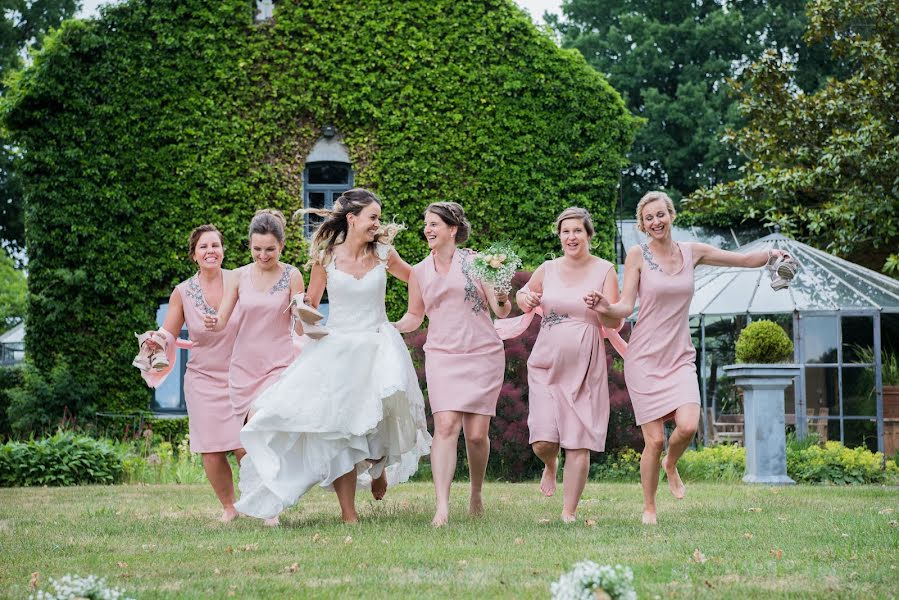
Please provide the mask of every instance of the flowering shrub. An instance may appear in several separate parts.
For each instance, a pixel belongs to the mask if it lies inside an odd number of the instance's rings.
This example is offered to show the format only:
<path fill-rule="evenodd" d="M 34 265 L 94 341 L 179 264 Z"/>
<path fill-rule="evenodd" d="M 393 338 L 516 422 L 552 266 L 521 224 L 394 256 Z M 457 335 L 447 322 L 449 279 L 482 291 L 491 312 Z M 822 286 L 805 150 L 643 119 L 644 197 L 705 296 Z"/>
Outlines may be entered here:
<path fill-rule="evenodd" d="M 817 482 L 843 484 L 862 483 L 881 483 L 899 474 L 899 469 L 895 462 L 887 461 L 885 469 L 881 467 L 883 456 L 880 452 L 874 453 L 862 447 L 850 449 L 835 441 L 829 441 L 822 445 L 813 445 L 801 450 L 796 451 L 788 448 L 787 457 L 787 469 L 790 476 L 798 482 Z"/>
<path fill-rule="evenodd" d="M 558 581 L 551 584 L 551 597 L 555 600 L 599 600 L 603 599 L 618 600 L 636 600 L 637 596 L 633 584 L 633 574 L 630 568 L 619 565 L 612 566 L 606 565 L 601 566 L 591 561 L 583 561 L 574 565 L 572 570 L 562 575 Z"/>
<path fill-rule="evenodd" d="M 622 452 L 617 454 L 613 453 L 607 454 L 605 460 L 591 464 L 590 471 L 590 475 L 591 479 L 605 481 L 638 481 L 640 477 L 639 473 L 641 454 L 632 448 L 627 448 Z"/>
<path fill-rule="evenodd" d="M 105 578 L 99 578 L 93 575 L 83 577 L 76 575 L 66 575 L 59 580 L 49 577 L 49 586 L 53 591 L 39 591 L 28 598 L 32 600 L 130 600 L 120 588 L 107 587 Z"/>
<path fill-rule="evenodd" d="M 683 479 L 730 481 L 740 481 L 744 475 L 745 467 L 745 448 L 737 445 L 720 444 L 716 446 L 706 447 L 693 451 L 686 452 L 678 462 L 678 470 Z"/>

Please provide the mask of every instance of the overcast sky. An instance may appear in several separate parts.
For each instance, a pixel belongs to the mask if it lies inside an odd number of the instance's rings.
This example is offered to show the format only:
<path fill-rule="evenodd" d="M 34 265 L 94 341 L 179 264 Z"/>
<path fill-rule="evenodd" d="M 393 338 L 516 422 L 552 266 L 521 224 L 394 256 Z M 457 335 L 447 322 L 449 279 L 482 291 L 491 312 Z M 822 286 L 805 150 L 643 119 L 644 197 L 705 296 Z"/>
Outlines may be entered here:
<path fill-rule="evenodd" d="M 526 9 L 537 22 L 542 22 L 542 17 L 545 11 L 559 14 L 562 0 L 515 0 L 518 5 Z M 79 16 L 89 17 L 97 15 L 97 7 L 101 4 L 106 4 L 111 2 L 108 0 L 83 0 L 83 8 Z"/>

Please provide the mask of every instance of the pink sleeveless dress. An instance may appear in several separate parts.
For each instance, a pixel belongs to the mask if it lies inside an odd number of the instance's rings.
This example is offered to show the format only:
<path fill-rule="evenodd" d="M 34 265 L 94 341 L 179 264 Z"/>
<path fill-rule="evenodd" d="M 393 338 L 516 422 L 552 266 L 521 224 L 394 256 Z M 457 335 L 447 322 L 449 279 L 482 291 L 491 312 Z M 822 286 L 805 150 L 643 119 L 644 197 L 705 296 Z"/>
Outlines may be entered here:
<path fill-rule="evenodd" d="M 700 404 L 700 399 L 695 362 L 695 351 L 689 331 L 689 308 L 694 292 L 694 266 L 691 244 L 678 242 L 682 255 L 683 265 L 677 273 L 667 275 L 655 261 L 646 243 L 642 244 L 644 262 L 641 271 L 638 290 L 639 302 L 638 319 L 633 329 L 624 358 L 624 374 L 636 418 L 636 424 L 640 425 L 668 416 L 680 406 L 691 403 Z"/>
<path fill-rule="evenodd" d="M 612 263 L 598 258 L 588 277 L 574 285 L 565 285 L 558 275 L 558 260 L 545 262 L 543 291 L 541 307 L 544 313 L 540 331 L 528 361 L 529 409 L 528 422 L 530 443 L 541 441 L 558 443 L 565 449 L 604 451 L 610 411 L 606 358 L 600 321 L 596 312 L 589 309 L 582 298 L 592 289 L 601 289 Z"/>
<path fill-rule="evenodd" d="M 219 452 L 233 450 L 241 447 L 239 436 L 242 423 L 233 413 L 229 398 L 228 376 L 232 353 L 240 319 L 240 305 L 235 308 L 234 314 L 223 332 L 215 333 L 205 330 L 204 316 L 216 312 L 205 300 L 199 282 L 198 275 L 194 276 L 176 286 L 182 300 L 184 317 L 190 338 L 196 343 L 189 353 L 184 382 L 184 392 L 187 408 L 191 451 L 198 453 Z"/>
<path fill-rule="evenodd" d="M 298 354 L 291 337 L 291 314 L 287 310 L 290 300 L 290 278 L 294 267 L 281 264 L 282 274 L 278 281 L 269 289 L 261 292 L 255 289 L 251 280 L 251 264 L 239 268 L 239 304 L 241 308 L 242 318 L 235 344 L 230 370 L 230 397 L 234 412 L 242 422 L 246 419 L 253 399 L 278 379 L 281 374 L 291 363 Z"/>
<path fill-rule="evenodd" d="M 493 325 L 486 293 L 481 283 L 470 274 L 470 266 L 474 253 L 465 249 L 457 249 L 449 271 L 444 275 L 437 273 L 432 254 L 412 268 L 420 288 L 429 320 L 427 338 L 424 348 L 426 359 L 425 366 L 431 412 L 454 411 L 494 416 L 505 369 L 504 347 Z"/>

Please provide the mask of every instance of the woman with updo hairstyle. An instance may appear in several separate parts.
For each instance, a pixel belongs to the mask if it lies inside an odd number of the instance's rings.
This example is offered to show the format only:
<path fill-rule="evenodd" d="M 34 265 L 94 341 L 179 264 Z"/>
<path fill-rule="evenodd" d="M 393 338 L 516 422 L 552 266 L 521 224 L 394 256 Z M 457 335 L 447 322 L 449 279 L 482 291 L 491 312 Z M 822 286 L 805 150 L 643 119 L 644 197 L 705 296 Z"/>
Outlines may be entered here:
<path fill-rule="evenodd" d="M 563 253 L 560 258 L 546 261 L 538 267 L 527 284 L 517 294 L 517 303 L 526 314 L 539 309 L 542 315 L 541 328 L 528 360 L 529 409 L 528 422 L 530 442 L 535 453 L 545 465 L 539 488 L 546 497 L 555 494 L 559 449 L 565 450 L 562 521 L 568 523 L 575 522 L 577 508 L 589 473 L 590 452 L 604 452 L 610 409 L 607 370 L 603 327 L 618 330 L 622 319 L 602 318 L 585 303 L 585 294 L 598 287 L 611 297 L 618 297 L 617 275 L 611 262 L 591 255 L 590 244 L 595 232 L 590 215 L 584 208 L 570 207 L 557 216 L 555 227 Z"/>
<path fill-rule="evenodd" d="M 309 342 L 278 380 L 253 400 L 254 415 L 240 435 L 248 454 L 241 469 L 241 498 L 236 507 L 243 513 L 271 519 L 293 504 L 315 485 L 335 490 L 344 522 L 356 523 L 355 495 L 357 487 L 370 488 L 375 499 L 383 499 L 388 486 L 406 481 L 416 471 L 419 457 L 428 453 L 430 442 L 424 411 L 424 401 L 410 357 L 402 337 L 388 321 L 385 304 L 387 274 L 407 282 L 411 269 L 390 244 L 401 226 L 381 224 L 381 201 L 372 191 L 359 188 L 346 191 L 336 200 L 333 208 L 298 211 L 325 217 L 311 239 L 312 270 L 306 299 L 316 308 L 326 288 L 329 300 L 328 335 Z"/>
<path fill-rule="evenodd" d="M 423 234 L 431 253 L 413 268 L 409 283 L 408 308 L 396 328 L 403 333 L 418 329 L 424 318 L 428 316 L 428 331 L 424 351 L 429 403 L 434 420 L 434 436 L 430 459 L 436 494 L 436 510 L 431 524 L 438 528 L 448 522 L 450 489 L 455 471 L 459 432 L 464 431 L 470 474 L 469 515 L 480 516 L 483 512 L 482 490 L 490 450 L 489 431 L 490 418 L 494 416 L 505 369 L 504 347 L 493 325 L 491 311 L 499 317 L 507 317 L 512 307 L 506 294 L 496 292 L 471 275 L 471 265 L 475 252 L 457 247 L 468 239 L 470 226 L 462 207 L 454 202 L 434 202 L 425 209 Z"/>
<path fill-rule="evenodd" d="M 676 215 L 672 199 L 663 192 L 653 190 L 642 197 L 636 208 L 637 229 L 647 235 L 647 241 L 629 249 L 624 264 L 624 282 L 620 302 L 606 292 L 593 291 L 584 299 L 602 317 L 622 318 L 630 316 L 639 296 L 639 313 L 624 356 L 624 373 L 637 424 L 641 428 L 645 444 L 640 465 L 643 494 L 642 524 L 655 525 L 657 520 L 655 499 L 661 466 L 665 471 L 670 491 L 675 498 L 682 499 L 687 492 L 677 470 L 677 462 L 690 443 L 698 427 L 700 399 L 695 362 L 695 352 L 689 329 L 689 308 L 694 292 L 694 267 L 702 264 L 717 266 L 761 267 L 772 257 L 783 257 L 784 253 L 777 249 L 743 254 L 725 251 L 706 244 L 674 242 L 671 229 Z M 676 427 L 668 439 L 668 451 L 664 461 L 660 459 L 665 441 L 664 422 L 673 420 Z"/>
<path fill-rule="evenodd" d="M 239 461 L 243 455 L 239 435 L 242 422 L 232 411 L 229 395 L 228 372 L 237 331 L 237 319 L 221 333 L 215 334 L 205 331 L 204 316 L 216 312 L 223 300 L 225 279 L 230 272 L 222 269 L 224 250 L 222 235 L 214 225 L 209 224 L 196 227 L 189 236 L 188 257 L 199 267 L 196 273 L 176 286 L 170 297 L 166 317 L 160 332 L 166 338 L 167 348 L 172 349 L 185 323 L 194 345 L 189 354 L 183 386 L 188 415 L 190 451 L 201 454 L 205 473 L 222 506 L 221 522 L 229 522 L 237 517 L 232 473 L 227 457 L 227 452 L 233 452 Z"/>
<path fill-rule="evenodd" d="M 249 225 L 248 238 L 252 261 L 230 273 L 226 280 L 226 288 L 220 309 L 205 316 L 207 327 L 217 332 L 228 326 L 231 320 L 239 321 L 230 367 L 229 384 L 232 409 L 242 424 L 251 418 L 250 409 L 252 400 L 278 379 L 298 353 L 293 341 L 293 334 L 302 334 L 302 326 L 298 322 L 294 331 L 289 307 L 293 295 L 304 292 L 304 284 L 301 271 L 279 260 L 285 244 L 285 218 L 279 210 L 264 209 L 256 212 Z M 240 319 L 231 313 L 238 302 L 240 307 Z M 272 520 L 266 524 L 275 525 L 276 521 Z"/>

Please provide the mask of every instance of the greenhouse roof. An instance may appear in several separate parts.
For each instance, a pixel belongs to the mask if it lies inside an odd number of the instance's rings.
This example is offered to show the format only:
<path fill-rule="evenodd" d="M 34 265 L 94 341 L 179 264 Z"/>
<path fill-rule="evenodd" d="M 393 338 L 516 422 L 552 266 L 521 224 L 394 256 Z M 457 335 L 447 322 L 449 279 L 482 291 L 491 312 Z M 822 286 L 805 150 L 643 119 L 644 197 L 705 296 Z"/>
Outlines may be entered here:
<path fill-rule="evenodd" d="M 772 248 L 782 249 L 797 259 L 802 266 L 789 288 L 774 292 L 770 285 L 770 276 L 767 269 L 699 266 L 695 272 L 695 292 L 690 308 L 690 315 L 765 314 L 790 313 L 795 312 L 868 311 L 899 312 L 899 281 L 791 239 L 775 233 L 738 248 L 736 252 L 745 253 Z"/>

